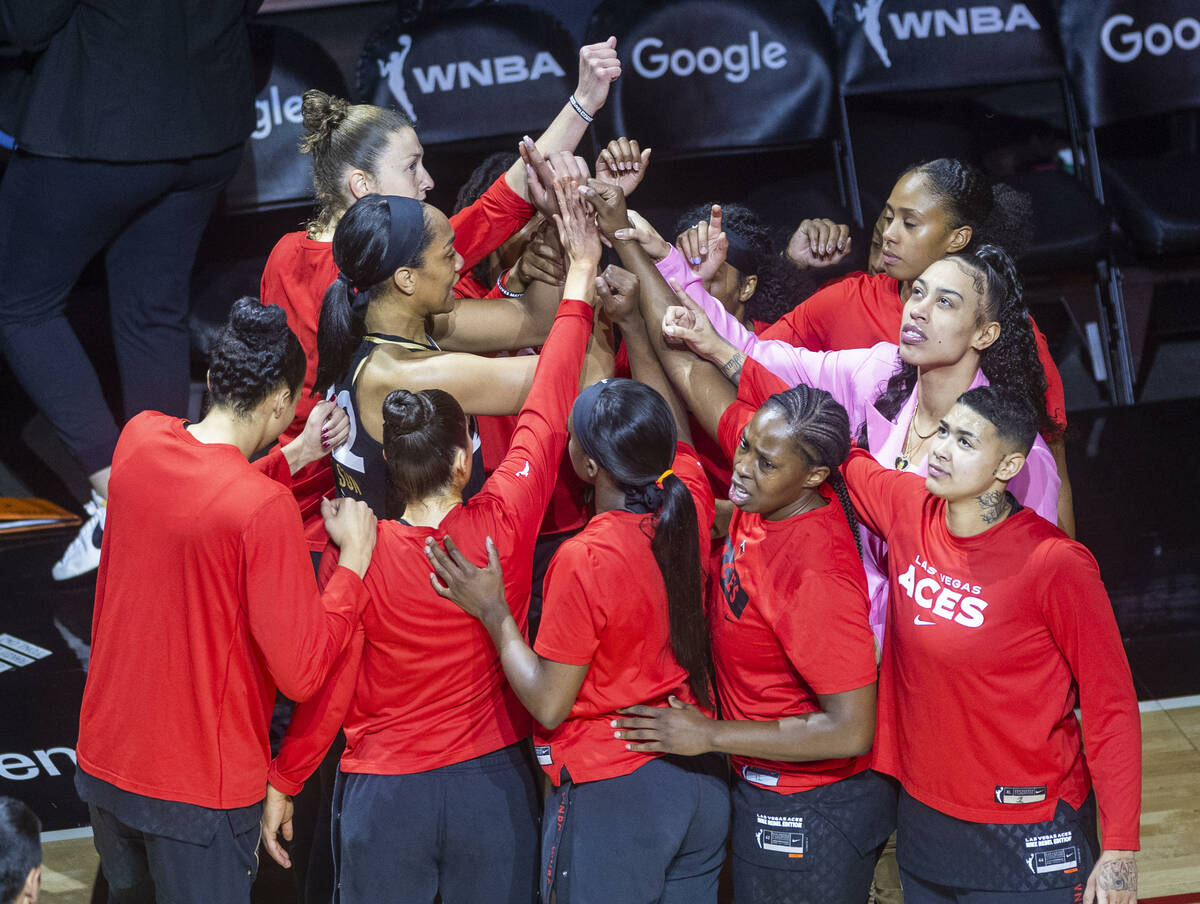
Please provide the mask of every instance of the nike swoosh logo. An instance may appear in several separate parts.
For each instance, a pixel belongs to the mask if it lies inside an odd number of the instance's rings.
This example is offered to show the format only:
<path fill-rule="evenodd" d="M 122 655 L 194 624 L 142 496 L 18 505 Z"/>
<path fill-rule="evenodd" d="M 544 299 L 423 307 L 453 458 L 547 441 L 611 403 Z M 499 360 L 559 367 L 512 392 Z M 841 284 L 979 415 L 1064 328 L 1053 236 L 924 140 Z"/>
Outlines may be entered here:
<path fill-rule="evenodd" d="M 914 625 L 935 625 L 937 621 L 923 621 L 918 613 L 914 618 Z"/>

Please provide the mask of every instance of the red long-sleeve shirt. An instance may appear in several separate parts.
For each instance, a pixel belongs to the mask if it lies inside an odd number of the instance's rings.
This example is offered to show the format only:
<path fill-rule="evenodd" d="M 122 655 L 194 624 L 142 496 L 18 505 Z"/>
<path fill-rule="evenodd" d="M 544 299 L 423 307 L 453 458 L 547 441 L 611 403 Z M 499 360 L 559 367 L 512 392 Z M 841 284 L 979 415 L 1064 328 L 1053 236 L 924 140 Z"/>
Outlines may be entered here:
<path fill-rule="evenodd" d="M 1031 510 L 1022 509 L 980 535 L 964 538 L 951 534 L 946 524 L 946 503 L 928 492 L 921 477 L 883 468 L 862 450 L 855 450 L 842 470 L 860 520 L 888 542 L 891 596 L 880 675 L 874 767 L 898 778 L 910 795 L 936 810 L 966 821 L 1007 824 L 1050 820 L 1060 798 L 1077 809 L 1095 784 L 1104 849 L 1138 849 L 1141 778 L 1140 720 L 1131 677 L 1110 602 L 1091 553 Z M 1073 711 L 1082 704 L 1083 729 Z"/>
<path fill-rule="evenodd" d="M 825 286 L 758 335 L 765 339 L 781 339 L 793 345 L 815 351 L 830 351 L 870 347 L 881 341 L 897 343 L 903 310 L 898 281 L 882 273 L 873 276 L 857 272 Z M 1030 315 L 1029 322 L 1033 332 L 1039 360 L 1042 364 L 1047 384 L 1045 399 L 1048 414 L 1061 430 L 1066 430 L 1065 396 L 1061 378 L 1044 336 Z"/>
<path fill-rule="evenodd" d="M 344 726 L 348 745 L 340 763 L 343 771 L 373 774 L 409 774 L 460 762 L 497 750 L 530 734 L 531 719 L 504 678 L 499 656 L 484 625 L 432 590 L 424 547 L 426 538 L 450 536 L 463 554 L 479 565 L 487 564 L 485 538 L 493 538 L 502 562 L 506 599 L 523 631 L 529 606 L 533 545 L 567 439 L 566 423 L 592 324 L 593 310 L 582 301 L 564 300 L 548 337 L 506 459 L 468 503 L 449 512 L 436 529 L 381 520 L 375 553 L 365 581 L 371 597 L 353 641 L 319 694 L 296 710 L 281 749 L 270 770 L 270 783 L 286 793 L 296 793 L 319 763 L 340 726 Z M 321 572 L 323 576 L 333 564 L 329 553 Z"/>
<path fill-rule="evenodd" d="M 261 801 L 269 756 L 268 729 L 276 688 L 295 700 L 316 692 L 349 638 L 367 597 L 362 581 L 350 570 L 339 567 L 322 594 L 317 590 L 296 504 L 288 488 L 288 466 L 278 450 L 253 465 L 232 445 L 200 443 L 176 418 L 148 411 L 128 422 L 114 453 L 93 623 L 91 662 L 81 710 L 77 762 L 90 775 L 137 794 L 226 810 Z"/>
<path fill-rule="evenodd" d="M 821 709 L 818 697 L 862 688 L 876 680 L 874 638 L 869 624 L 866 578 L 849 523 L 832 489 L 825 483 L 818 489 L 826 505 L 810 512 L 775 522 L 735 508 L 719 568 L 712 581 L 709 614 L 714 658 L 724 716 L 729 719 L 767 721 L 817 712 Z M 733 767 L 745 780 L 779 793 L 793 793 L 828 784 L 864 771 L 870 764 L 870 755 L 803 762 L 787 762 L 733 755 Z M 720 447 L 731 459 L 745 428 L 769 394 L 743 380 L 737 401 L 726 409 L 719 423 Z"/>
<path fill-rule="evenodd" d="M 318 360 L 317 333 L 321 307 L 325 293 L 337 277 L 338 269 L 332 254 L 332 243 L 308 238 L 304 231 L 284 235 L 270 253 L 261 279 L 260 296 L 263 303 L 281 306 L 306 355 L 306 372 L 295 419 L 280 439 L 285 443 L 300 434 L 308 417 L 319 398 L 312 397 Z M 509 187 L 502 174 L 476 202 L 449 218 L 455 233 L 455 248 L 464 260 L 461 273 L 469 275 L 471 268 L 529 220 L 534 209 Z M 295 475 L 293 488 L 304 519 L 310 550 L 323 550 L 327 541 L 320 515 L 320 501 L 333 493 L 333 478 L 329 458 L 323 458 Z"/>

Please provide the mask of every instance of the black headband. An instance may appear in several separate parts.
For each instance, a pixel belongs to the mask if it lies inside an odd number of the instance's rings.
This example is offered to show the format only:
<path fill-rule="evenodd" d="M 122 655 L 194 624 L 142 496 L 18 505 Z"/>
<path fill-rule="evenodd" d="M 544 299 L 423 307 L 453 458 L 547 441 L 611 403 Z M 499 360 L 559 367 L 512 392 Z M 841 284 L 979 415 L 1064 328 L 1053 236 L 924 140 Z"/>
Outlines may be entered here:
<path fill-rule="evenodd" d="M 747 277 L 758 273 L 760 255 L 736 234 L 728 230 L 724 230 L 728 244 L 728 249 L 726 255 L 726 261 L 743 275 Z"/>

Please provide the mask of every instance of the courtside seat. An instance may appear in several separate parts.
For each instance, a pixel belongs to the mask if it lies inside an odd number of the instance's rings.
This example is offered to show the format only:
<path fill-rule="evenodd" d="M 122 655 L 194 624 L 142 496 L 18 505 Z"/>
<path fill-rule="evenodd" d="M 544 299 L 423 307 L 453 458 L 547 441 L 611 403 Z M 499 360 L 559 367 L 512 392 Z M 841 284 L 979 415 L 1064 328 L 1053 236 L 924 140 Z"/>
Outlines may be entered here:
<path fill-rule="evenodd" d="M 1019 262 L 1025 274 L 1044 274 L 1064 269 L 1077 270 L 1093 268 L 1097 258 L 1105 255 L 1110 248 L 1111 239 L 1110 216 L 1098 203 L 1086 185 L 1076 178 L 1057 170 L 1029 170 L 1008 175 L 1002 180 L 1014 188 L 1030 195 L 1034 213 L 1034 235 L 1029 249 Z"/>
<path fill-rule="evenodd" d="M 1104 159 L 1101 164 L 1106 195 L 1130 243 L 1141 256 L 1151 259 L 1173 257 L 1200 253 L 1200 159 L 1194 156 L 1180 154 L 1168 157 L 1115 159 Z"/>

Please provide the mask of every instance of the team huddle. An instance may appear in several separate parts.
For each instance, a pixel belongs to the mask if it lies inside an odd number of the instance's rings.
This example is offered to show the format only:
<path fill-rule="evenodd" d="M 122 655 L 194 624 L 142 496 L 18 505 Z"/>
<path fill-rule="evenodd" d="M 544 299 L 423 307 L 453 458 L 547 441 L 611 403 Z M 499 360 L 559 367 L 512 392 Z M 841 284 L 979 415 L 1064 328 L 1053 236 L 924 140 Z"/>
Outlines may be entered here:
<path fill-rule="evenodd" d="M 480 167 L 451 217 L 422 201 L 432 184 L 414 126 L 404 114 L 307 91 L 302 109 L 317 198 L 313 221 L 274 246 L 256 298 L 239 299 L 210 350 L 209 407 L 199 422 L 147 411 L 126 425 L 113 457 L 76 772 L 113 901 L 249 902 L 259 848 L 303 873 L 308 900 L 351 902 L 714 902 L 727 864 L 735 901 L 860 903 L 884 893 L 889 867 L 908 902 L 1135 902 L 1141 778 L 1138 706 L 1111 606 L 1092 555 L 1074 539 L 1062 381 L 1024 302 L 1016 263 L 1032 230 L 1027 200 L 962 162 L 939 158 L 901 172 L 876 223 L 867 270 L 830 280 L 820 272 L 851 252 L 848 227 L 805 219 L 782 249 L 753 211 L 731 202 L 684 211 L 676 235 L 664 238 L 627 200 L 651 170 L 649 150 L 624 137 L 609 141 L 592 168 L 573 153 L 620 72 L 615 39 L 582 48 L 578 88 L 542 135 Z M 277 691 L 295 703 L 273 757 L 270 732 Z"/>

